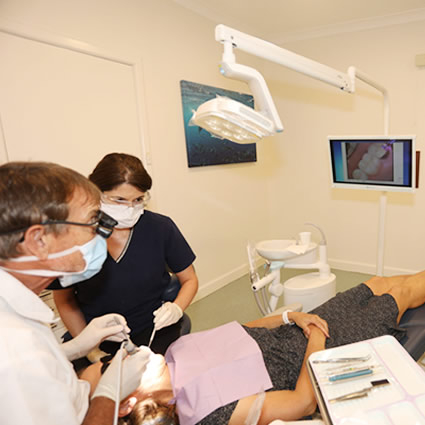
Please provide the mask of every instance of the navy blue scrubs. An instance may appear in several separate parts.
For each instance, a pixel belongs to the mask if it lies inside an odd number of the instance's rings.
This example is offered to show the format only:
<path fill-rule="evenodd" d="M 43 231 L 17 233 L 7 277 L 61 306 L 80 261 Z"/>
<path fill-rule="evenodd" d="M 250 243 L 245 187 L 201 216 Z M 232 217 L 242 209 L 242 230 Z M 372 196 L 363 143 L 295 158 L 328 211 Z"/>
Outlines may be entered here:
<path fill-rule="evenodd" d="M 162 305 L 161 296 L 170 281 L 169 271 L 175 273 L 181 272 L 191 265 L 195 259 L 195 255 L 185 239 L 175 224 L 169 217 L 146 210 L 132 230 L 129 241 L 120 258 L 116 262 L 109 254 L 100 272 L 89 280 L 74 285 L 76 299 L 85 317 L 87 323 L 94 318 L 109 313 L 118 313 L 124 315 L 131 330 L 131 338 L 138 345 L 147 344 L 153 327 L 153 312 Z M 156 352 L 164 352 L 170 343 L 179 336 L 179 323 L 157 331 L 152 348 Z M 114 351 L 115 344 L 106 342 L 99 347 L 108 352 Z M 163 344 L 159 344 L 161 339 L 165 339 Z"/>

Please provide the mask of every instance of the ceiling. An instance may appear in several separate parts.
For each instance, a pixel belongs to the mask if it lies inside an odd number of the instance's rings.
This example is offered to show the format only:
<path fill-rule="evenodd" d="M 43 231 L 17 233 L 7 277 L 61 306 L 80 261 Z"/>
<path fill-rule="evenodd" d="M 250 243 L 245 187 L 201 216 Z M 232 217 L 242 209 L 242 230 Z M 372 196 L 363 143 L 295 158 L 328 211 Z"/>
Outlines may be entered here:
<path fill-rule="evenodd" d="M 239 30 L 268 40 L 280 44 L 290 41 L 359 30 L 421 20 L 425 20 L 425 0 L 172 0 L 177 4 L 190 10 L 217 23 L 221 23 Z"/>

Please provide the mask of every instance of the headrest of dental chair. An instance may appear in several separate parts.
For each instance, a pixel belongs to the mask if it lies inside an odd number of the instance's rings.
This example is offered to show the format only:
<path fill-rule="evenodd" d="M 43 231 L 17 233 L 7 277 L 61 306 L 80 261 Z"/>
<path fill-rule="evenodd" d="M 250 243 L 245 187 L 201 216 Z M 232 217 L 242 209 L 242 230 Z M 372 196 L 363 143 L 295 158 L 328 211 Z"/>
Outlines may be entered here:
<path fill-rule="evenodd" d="M 425 350 L 425 304 L 417 308 L 407 310 L 405 314 L 401 318 L 399 326 L 407 331 L 407 333 L 400 342 L 416 362 L 424 354 Z"/>

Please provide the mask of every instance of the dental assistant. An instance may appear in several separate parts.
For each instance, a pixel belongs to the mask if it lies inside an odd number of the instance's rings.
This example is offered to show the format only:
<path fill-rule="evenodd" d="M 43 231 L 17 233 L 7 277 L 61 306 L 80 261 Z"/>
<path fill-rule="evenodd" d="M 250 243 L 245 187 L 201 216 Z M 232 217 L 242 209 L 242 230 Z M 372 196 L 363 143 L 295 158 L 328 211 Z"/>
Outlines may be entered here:
<path fill-rule="evenodd" d="M 138 385 L 150 355 L 145 349 L 128 358 L 116 356 L 111 363 L 112 371 L 104 374 L 97 385 L 88 379 L 78 379 L 70 361 L 86 354 L 107 337 L 121 342 L 127 331 L 125 319 L 120 315 L 112 314 L 94 319 L 77 338 L 66 344 L 59 345 L 50 327 L 54 320 L 54 312 L 37 296 L 58 276 L 62 286 L 71 284 L 98 272 L 106 256 L 106 238 L 111 234 L 115 221 L 99 211 L 100 194 L 97 188 L 84 177 L 73 170 L 49 163 L 12 162 L 0 166 L 0 379 L 1 385 L 0 408 L 0 423 L 43 425 L 104 425 L 113 423 L 115 403 L 133 392 Z M 116 369 L 122 363 L 121 399 L 116 401 Z"/>
<path fill-rule="evenodd" d="M 105 156 L 97 165 L 89 178 L 102 192 L 102 210 L 118 221 L 113 233 L 108 240 L 108 255 L 100 273 L 93 277 L 72 287 L 54 291 L 54 300 L 63 321 L 73 338 L 81 332 L 89 321 L 96 317 L 113 312 L 124 315 L 131 330 L 131 339 L 137 345 L 147 345 L 154 326 L 157 331 L 151 347 L 154 352 L 163 354 L 169 345 L 180 336 L 181 316 L 197 292 L 198 281 L 193 265 L 196 256 L 171 218 L 144 209 L 149 196 L 152 180 L 139 159 L 131 155 L 120 153 L 112 153 Z M 181 288 L 175 301 L 162 303 L 162 295 L 170 281 L 170 271 L 176 274 L 181 284 Z M 119 345 L 110 342 L 101 344 L 101 350 L 113 354 Z M 93 352 L 87 357 L 92 361 L 97 360 L 103 353 Z"/>

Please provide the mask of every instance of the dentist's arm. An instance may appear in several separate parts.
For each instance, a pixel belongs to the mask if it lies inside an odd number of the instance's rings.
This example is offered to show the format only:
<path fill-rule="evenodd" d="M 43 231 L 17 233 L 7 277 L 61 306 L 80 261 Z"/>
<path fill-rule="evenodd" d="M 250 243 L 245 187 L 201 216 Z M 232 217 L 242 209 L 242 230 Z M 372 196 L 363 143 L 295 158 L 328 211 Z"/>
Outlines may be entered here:
<path fill-rule="evenodd" d="M 115 404 L 111 399 L 104 397 L 98 397 L 91 402 L 85 418 L 82 425 L 111 425 L 113 424 Z"/>

